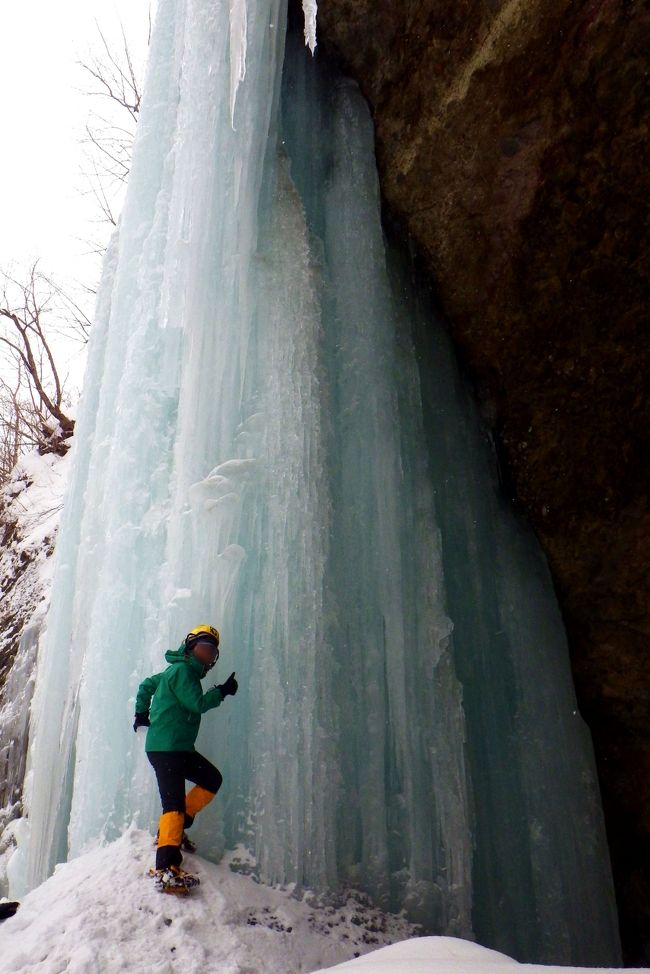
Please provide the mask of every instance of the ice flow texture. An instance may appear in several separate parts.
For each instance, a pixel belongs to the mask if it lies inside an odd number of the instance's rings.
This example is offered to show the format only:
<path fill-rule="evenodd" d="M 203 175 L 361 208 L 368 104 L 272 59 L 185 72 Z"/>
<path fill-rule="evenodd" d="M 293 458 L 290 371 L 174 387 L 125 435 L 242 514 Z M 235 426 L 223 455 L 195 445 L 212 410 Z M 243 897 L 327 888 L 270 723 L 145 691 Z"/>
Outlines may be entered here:
<path fill-rule="evenodd" d="M 10 866 L 14 888 L 33 885 L 98 837 L 116 837 L 136 813 L 144 824 L 154 820 L 158 806 L 153 777 L 130 725 L 135 690 L 141 677 L 162 667 L 162 653 L 198 622 L 213 621 L 223 630 L 223 671 L 238 670 L 238 696 L 204 720 L 198 746 L 222 768 L 225 787 L 197 826 L 199 839 L 214 854 L 239 839 L 253 848 L 263 878 L 327 891 L 347 883 L 365 889 L 385 908 L 405 909 L 431 931 L 472 937 L 524 960 L 595 964 L 619 962 L 614 903 L 590 741 L 575 707 L 564 634 L 546 565 L 533 537 L 501 500 L 490 455 L 445 337 L 409 274 L 383 240 L 371 121 L 359 91 L 290 36 L 285 59 L 285 3 L 259 0 L 244 11 L 246 71 L 232 100 L 229 7 L 210 0 L 160 0 L 125 210 L 106 259 L 75 441 L 74 466 L 58 542 L 52 606 L 41 646 L 26 784 L 29 831 Z"/>

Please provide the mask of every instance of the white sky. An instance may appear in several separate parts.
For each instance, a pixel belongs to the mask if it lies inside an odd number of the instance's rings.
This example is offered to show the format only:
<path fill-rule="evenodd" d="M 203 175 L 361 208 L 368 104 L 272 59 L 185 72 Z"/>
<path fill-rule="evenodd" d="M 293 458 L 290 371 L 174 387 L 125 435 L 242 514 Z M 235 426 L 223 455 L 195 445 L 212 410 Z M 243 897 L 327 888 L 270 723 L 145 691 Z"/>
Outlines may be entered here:
<path fill-rule="evenodd" d="M 101 108 L 101 103 L 80 93 L 93 82 L 78 65 L 99 42 L 95 20 L 110 37 L 119 37 L 119 22 L 123 22 L 129 44 L 141 63 L 146 53 L 149 0 L 21 0 L 0 5 L 0 114 L 3 146 L 0 150 L 0 267 L 12 260 L 22 260 L 40 256 L 44 262 L 66 274 L 85 266 L 80 257 L 85 248 L 75 239 L 95 233 L 89 225 L 96 215 L 94 203 L 80 195 L 85 188 L 80 173 L 83 165 L 80 141 L 89 110 Z"/>
<path fill-rule="evenodd" d="M 150 0 L 0 0 L 0 120 L 2 139 L 0 150 L 0 268 L 17 272 L 38 257 L 43 270 L 66 287 L 76 280 L 94 288 L 99 270 L 98 257 L 83 256 L 90 249 L 82 240 L 107 238 L 108 228 L 97 225 L 98 209 L 83 179 L 84 160 L 81 142 L 89 112 L 103 109 L 101 102 L 80 93 L 92 85 L 92 80 L 77 63 L 98 47 L 97 22 L 108 37 L 119 43 L 121 20 L 136 63 L 145 63 Z"/>

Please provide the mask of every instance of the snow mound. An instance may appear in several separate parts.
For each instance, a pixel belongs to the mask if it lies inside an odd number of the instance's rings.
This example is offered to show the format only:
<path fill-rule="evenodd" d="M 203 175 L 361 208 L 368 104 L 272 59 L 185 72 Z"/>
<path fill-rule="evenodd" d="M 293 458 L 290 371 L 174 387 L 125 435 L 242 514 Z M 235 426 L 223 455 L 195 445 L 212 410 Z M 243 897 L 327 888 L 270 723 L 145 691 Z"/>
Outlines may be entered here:
<path fill-rule="evenodd" d="M 473 971 L 477 974 L 485 969 L 492 974 L 501 974 L 501 967 L 511 972 L 513 966 L 529 968 L 534 965 L 522 965 L 506 955 L 471 942 L 451 937 L 432 936 L 413 939 L 385 947 L 370 954 L 325 970 L 329 972 L 353 972 L 357 974 L 434 974 L 468 974 Z M 551 972 L 554 968 L 540 967 L 540 971 Z M 324 970 L 314 974 L 324 974 Z"/>
<path fill-rule="evenodd" d="M 5 974 L 145 974 L 181 971 L 185 974 L 214 971 L 225 974 L 294 974 L 330 966 L 383 945 L 414 935 L 414 928 L 397 917 L 388 916 L 350 899 L 344 907 L 318 906 L 309 895 L 298 900 L 290 891 L 262 885 L 246 874 L 247 864 L 238 852 L 230 852 L 218 866 L 197 856 L 186 855 L 184 865 L 200 876 L 201 886 L 184 899 L 158 893 L 147 873 L 155 858 L 151 834 L 131 827 L 120 839 L 58 866 L 53 876 L 26 896 L 15 916 L 0 925 L 0 973 Z"/>
<path fill-rule="evenodd" d="M 313 974 L 332 974 L 348 972 L 352 974 L 482 974 L 513 974 L 513 967 L 521 968 L 521 974 L 570 974 L 574 972 L 582 974 L 603 974 L 624 969 L 608 968 L 582 968 L 566 966 L 551 966 L 519 963 L 506 955 L 465 940 L 448 937 L 432 937 L 413 939 L 387 946 L 354 960 L 315 972 Z M 642 968 L 632 969 L 626 968 L 625 974 L 635 971 L 641 974 Z"/>

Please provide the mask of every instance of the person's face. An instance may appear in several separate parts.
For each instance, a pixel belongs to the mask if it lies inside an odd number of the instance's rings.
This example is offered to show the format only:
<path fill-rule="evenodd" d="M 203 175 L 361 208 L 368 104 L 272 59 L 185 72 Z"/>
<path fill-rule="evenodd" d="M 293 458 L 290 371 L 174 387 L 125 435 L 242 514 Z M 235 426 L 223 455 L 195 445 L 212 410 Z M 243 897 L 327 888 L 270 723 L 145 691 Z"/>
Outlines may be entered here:
<path fill-rule="evenodd" d="M 215 662 L 218 657 L 218 650 L 214 644 L 210 642 L 197 642 L 193 648 L 193 654 L 202 664 L 207 666 Z"/>

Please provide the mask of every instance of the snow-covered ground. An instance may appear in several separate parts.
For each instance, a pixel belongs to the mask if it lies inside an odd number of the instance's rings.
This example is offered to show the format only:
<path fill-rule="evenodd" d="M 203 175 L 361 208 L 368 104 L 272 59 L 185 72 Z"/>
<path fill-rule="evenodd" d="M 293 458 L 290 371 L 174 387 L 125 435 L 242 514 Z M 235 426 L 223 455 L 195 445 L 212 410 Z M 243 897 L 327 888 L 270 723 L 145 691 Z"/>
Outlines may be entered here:
<path fill-rule="evenodd" d="M 512 974 L 513 966 L 525 967 L 530 974 L 566 974 L 575 969 L 521 965 L 504 955 L 463 940 L 445 937 L 414 937 L 415 929 L 398 917 L 388 916 L 350 898 L 343 907 L 324 904 L 307 895 L 299 899 L 286 890 L 264 886 L 250 876 L 250 863 L 244 851 L 230 852 L 218 866 L 197 856 L 186 855 L 184 865 L 199 875 L 202 885 L 185 899 L 158 893 L 147 873 L 155 858 L 151 834 L 132 827 L 119 839 L 58 867 L 53 876 L 26 896 L 16 915 L 0 924 L 0 973 L 5 974 L 170 974 L 177 971 L 186 974 L 297 974 L 316 970 L 372 974 Z"/>
<path fill-rule="evenodd" d="M 264 886 L 249 876 L 250 864 L 243 851 L 229 853 L 218 866 L 196 856 L 186 855 L 184 865 L 199 875 L 202 884 L 185 899 L 158 893 L 147 873 L 154 861 L 153 837 L 147 832 L 131 828 L 118 840 L 58 867 L 53 876 L 26 896 L 16 915 L 0 924 L 0 974 L 96 974 L 144 974 L 180 971 L 187 974 L 217 971 L 221 974 L 296 974 L 330 966 L 383 945 L 412 936 L 415 928 L 397 917 L 388 917 L 353 899 L 339 909 L 292 896 L 290 891 Z"/>
<path fill-rule="evenodd" d="M 575 971 L 584 974 L 603 974 L 617 969 L 607 968 L 592 968 L 558 967 L 527 964 L 520 964 L 508 956 L 467 941 L 448 937 L 422 937 L 385 947 L 366 956 L 326 969 L 329 974 L 336 972 L 354 974 L 483 974 L 512 974 L 514 966 L 520 968 L 522 974 L 570 974 Z M 628 968 L 626 974 L 641 970 Z M 314 974 L 324 974 L 324 969 Z"/>

